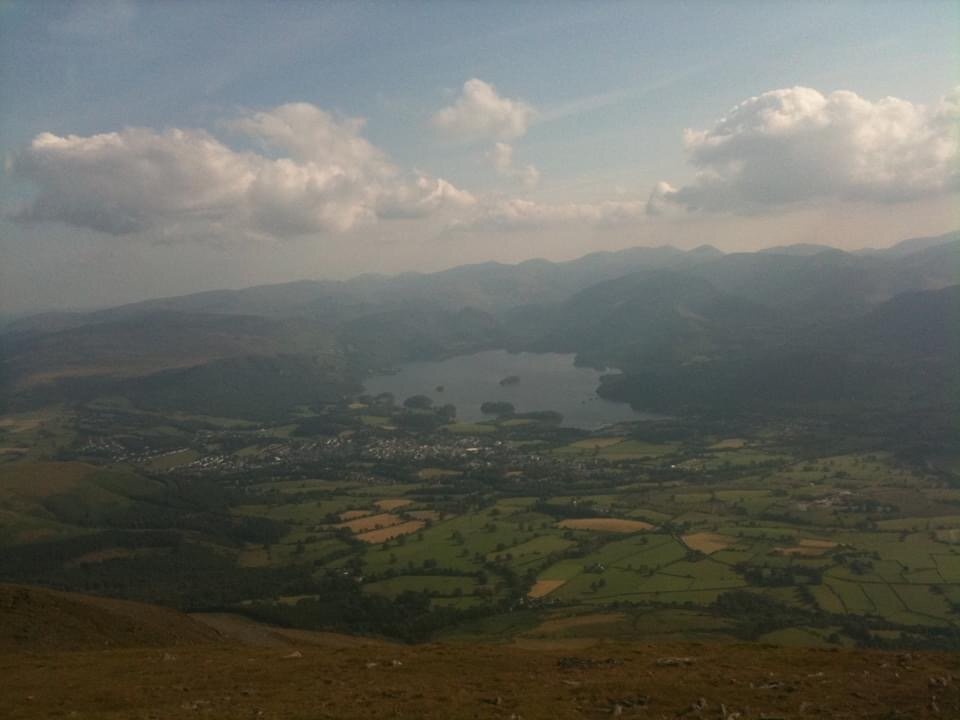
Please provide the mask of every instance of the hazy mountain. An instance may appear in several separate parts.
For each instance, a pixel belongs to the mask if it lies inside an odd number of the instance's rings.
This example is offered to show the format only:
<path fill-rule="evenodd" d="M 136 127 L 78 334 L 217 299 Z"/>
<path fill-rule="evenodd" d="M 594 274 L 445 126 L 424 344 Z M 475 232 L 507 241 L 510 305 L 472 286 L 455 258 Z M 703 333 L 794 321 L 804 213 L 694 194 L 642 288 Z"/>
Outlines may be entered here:
<path fill-rule="evenodd" d="M 553 325 L 535 345 L 549 349 L 578 353 L 581 361 L 597 364 L 631 365 L 651 360 L 683 362 L 710 356 L 720 348 L 732 349 L 748 341 L 759 331 L 773 332 L 774 314 L 762 306 L 718 290 L 708 282 L 694 275 L 665 271 L 636 273 L 589 287 L 555 309 Z"/>
<path fill-rule="evenodd" d="M 725 403 L 779 397 L 778 402 L 800 401 L 813 392 L 805 382 L 836 398 L 860 396 L 854 376 L 882 377 L 908 352 L 943 352 L 947 341 L 937 333 L 956 319 L 955 290 L 935 292 L 959 284 L 960 241 L 955 235 L 906 242 L 885 251 L 859 255 L 817 246 L 793 246 L 756 253 L 723 254 L 708 245 L 686 252 L 666 247 L 595 253 L 563 264 L 536 259 L 515 265 L 488 263 L 459 267 L 438 273 L 359 277 L 348 281 L 301 282 L 194 294 L 85 313 L 48 314 L 12 323 L 0 337 L 5 383 L 19 403 L 87 397 L 126 377 L 125 391 L 145 402 L 169 407 L 195 393 L 225 411 L 250 410 L 256 397 L 273 414 L 294 397 L 297 381 L 318 388 L 318 398 L 342 391 L 370 371 L 415 359 L 429 359 L 497 347 L 575 352 L 580 362 L 621 367 L 628 375 L 603 391 L 640 403 L 669 403 L 676 397 L 668 390 L 677 383 Z M 631 383 L 651 372 L 658 378 L 657 397 Z M 241 402 L 230 400 L 231 394 L 247 394 Z M 889 380 L 902 387 L 910 378 Z"/>

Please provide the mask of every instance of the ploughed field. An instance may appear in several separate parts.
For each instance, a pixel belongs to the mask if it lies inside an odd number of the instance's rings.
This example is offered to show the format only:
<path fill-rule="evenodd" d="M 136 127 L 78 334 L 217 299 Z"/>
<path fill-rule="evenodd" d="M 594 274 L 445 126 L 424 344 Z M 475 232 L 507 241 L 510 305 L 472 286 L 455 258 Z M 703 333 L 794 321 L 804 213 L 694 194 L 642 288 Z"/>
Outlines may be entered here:
<path fill-rule="evenodd" d="M 4 716 L 14 720 L 81 718 L 103 720 L 141 718 L 252 718 L 317 720 L 323 718 L 593 718 L 616 717 L 659 718 L 942 718 L 960 715 L 960 658 L 955 654 L 777 647 L 753 644 L 626 643 L 617 642 L 526 644 L 432 644 L 412 646 L 331 634 L 277 629 L 227 615 L 186 616 L 161 608 L 22 587 L 0 586 L 0 601 L 9 621 L 0 628 L 0 671 L 4 679 Z M 574 628 L 578 621 L 557 621 L 553 625 Z M 580 620 L 599 623 L 605 619 L 594 614 Z M 73 619 L 68 628 L 61 623 L 64 613 Z"/>

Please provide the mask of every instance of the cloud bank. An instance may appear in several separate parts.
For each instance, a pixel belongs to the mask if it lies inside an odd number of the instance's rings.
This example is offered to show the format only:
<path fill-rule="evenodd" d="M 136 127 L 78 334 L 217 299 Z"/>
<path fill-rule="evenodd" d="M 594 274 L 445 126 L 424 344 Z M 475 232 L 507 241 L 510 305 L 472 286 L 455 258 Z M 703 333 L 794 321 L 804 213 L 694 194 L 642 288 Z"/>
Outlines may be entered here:
<path fill-rule="evenodd" d="M 363 121 L 354 119 L 339 119 L 308 103 L 295 103 L 237 118 L 230 126 L 260 147 L 260 152 L 235 150 L 203 130 L 172 129 L 163 131 L 136 128 L 90 136 L 39 134 L 14 161 L 14 172 L 33 181 L 38 192 L 17 217 L 26 221 L 57 221 L 114 235 L 156 231 L 164 235 L 189 234 L 192 229 L 203 234 L 284 237 L 327 232 L 345 232 L 360 224 L 382 219 L 421 217 L 450 208 L 464 208 L 476 202 L 471 195 L 442 179 L 400 171 L 385 154 L 362 137 Z"/>
<path fill-rule="evenodd" d="M 434 125 L 453 136 L 486 144 L 486 157 L 500 178 L 510 182 L 500 192 L 478 197 L 444 179 L 398 168 L 385 152 L 364 138 L 364 120 L 335 116 L 309 103 L 292 103 L 234 118 L 226 126 L 244 142 L 231 145 L 203 130 L 134 128 L 87 136 L 41 133 L 13 159 L 14 173 L 33 182 L 36 193 L 15 216 L 22 221 L 53 221 L 117 236 L 142 236 L 154 239 L 201 238 L 281 238 L 346 232 L 378 222 L 437 217 L 439 225 L 461 230 L 500 231 L 565 225 L 595 227 L 640 223 L 649 216 L 677 214 L 689 211 L 747 213 L 834 201 L 863 201 L 885 204 L 933 197 L 959 189 L 960 89 L 930 108 L 891 97 L 872 102 L 846 90 L 825 95 L 804 87 L 774 90 L 742 102 L 708 130 L 686 130 L 684 140 L 689 159 L 698 172 L 692 182 L 678 186 L 659 181 L 644 202 L 629 195 L 586 203 L 563 197 L 552 203 L 539 202 L 528 192 L 541 177 L 535 166 L 516 164 L 512 140 L 525 134 L 536 112 L 526 102 L 500 97 L 493 86 L 475 78 L 466 82 L 458 101 L 434 114 Z"/>
<path fill-rule="evenodd" d="M 451 224 L 452 229 L 467 231 L 485 231 L 498 230 L 505 231 L 544 228 L 560 225 L 611 226 L 642 221 L 646 213 L 646 203 L 642 201 L 621 200 L 590 203 L 541 203 L 525 199 L 508 198 L 504 199 L 491 199 L 477 204 L 468 219 Z"/>
<path fill-rule="evenodd" d="M 744 101 L 708 130 L 687 130 L 683 138 L 690 162 L 699 170 L 694 183 L 677 188 L 661 181 L 651 194 L 648 209 L 653 214 L 662 213 L 673 205 L 692 210 L 748 212 L 814 200 L 833 199 L 886 203 L 913 200 L 958 188 L 958 122 L 960 118 L 960 88 L 931 108 L 888 96 L 874 103 L 846 90 L 824 95 L 812 88 L 796 87 L 771 91 Z"/>

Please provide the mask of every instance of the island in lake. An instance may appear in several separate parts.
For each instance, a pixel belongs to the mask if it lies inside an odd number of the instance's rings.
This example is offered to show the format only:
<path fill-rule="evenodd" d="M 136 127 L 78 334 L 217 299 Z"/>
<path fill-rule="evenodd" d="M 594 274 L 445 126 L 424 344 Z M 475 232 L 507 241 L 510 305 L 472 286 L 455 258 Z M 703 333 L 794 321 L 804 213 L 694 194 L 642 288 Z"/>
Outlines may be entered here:
<path fill-rule="evenodd" d="M 519 384 L 520 380 L 520 377 L 516 375 L 510 375 L 500 380 L 499 384 L 502 386 L 510 386 Z"/>

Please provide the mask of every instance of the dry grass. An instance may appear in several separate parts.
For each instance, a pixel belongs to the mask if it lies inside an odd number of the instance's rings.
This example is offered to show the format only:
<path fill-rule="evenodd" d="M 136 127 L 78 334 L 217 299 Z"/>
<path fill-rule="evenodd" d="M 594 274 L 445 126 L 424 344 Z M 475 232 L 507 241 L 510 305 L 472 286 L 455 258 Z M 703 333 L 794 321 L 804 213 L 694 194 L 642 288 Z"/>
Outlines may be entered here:
<path fill-rule="evenodd" d="M 798 544 L 802 547 L 824 549 L 831 549 L 837 547 L 837 543 L 829 540 L 813 539 L 801 539 Z"/>
<path fill-rule="evenodd" d="M 598 625 L 608 625 L 625 620 L 627 616 L 622 613 L 591 613 L 582 615 L 552 618 L 545 621 L 531 632 L 538 634 L 551 634 L 575 628 Z"/>
<path fill-rule="evenodd" d="M 825 554 L 837 546 L 837 543 L 828 540 L 806 539 L 801 539 L 797 546 L 787 547 L 780 547 L 774 548 L 773 553 L 781 555 L 789 555 L 809 557 L 817 557 Z"/>
<path fill-rule="evenodd" d="M 538 580 L 528 593 L 528 596 L 532 598 L 538 598 L 543 597 L 554 591 L 566 583 L 566 580 Z"/>
<path fill-rule="evenodd" d="M 683 541 L 690 549 L 709 555 L 732 546 L 736 542 L 733 538 L 715 533 L 707 532 L 700 532 L 681 536 Z"/>
<path fill-rule="evenodd" d="M 373 544 L 385 542 L 393 538 L 419 531 L 425 526 L 425 522 L 418 520 L 413 520 L 401 523 L 380 529 L 364 533 L 359 534 L 355 537 L 361 541 Z"/>
<path fill-rule="evenodd" d="M 238 567 L 266 567 L 270 565 L 271 561 L 270 551 L 260 547 L 251 547 L 243 550 L 239 553 L 237 563 Z"/>
<path fill-rule="evenodd" d="M 441 513 L 433 510 L 414 510 L 406 513 L 412 519 L 436 521 L 442 518 Z"/>
<path fill-rule="evenodd" d="M 389 498 L 376 501 L 375 504 L 379 509 L 386 511 L 391 511 L 414 504 L 412 500 L 400 498 Z"/>
<path fill-rule="evenodd" d="M 344 527 L 349 529 L 354 533 L 362 533 L 395 525 L 401 522 L 401 518 L 390 513 L 381 513 L 374 515 L 368 515 L 344 522 L 340 523 L 337 527 Z"/>
<path fill-rule="evenodd" d="M 349 510 L 339 514 L 340 521 L 350 521 L 371 515 L 371 511 L 367 510 Z"/>
<path fill-rule="evenodd" d="M 579 518 L 560 521 L 557 527 L 580 530 L 592 530 L 600 532 L 631 533 L 654 529 L 653 525 L 644 521 L 615 518 Z"/>

